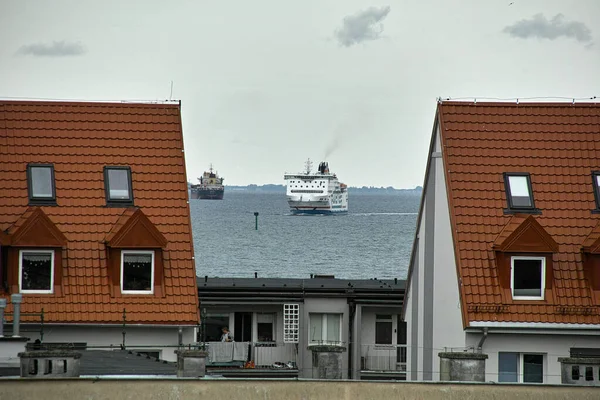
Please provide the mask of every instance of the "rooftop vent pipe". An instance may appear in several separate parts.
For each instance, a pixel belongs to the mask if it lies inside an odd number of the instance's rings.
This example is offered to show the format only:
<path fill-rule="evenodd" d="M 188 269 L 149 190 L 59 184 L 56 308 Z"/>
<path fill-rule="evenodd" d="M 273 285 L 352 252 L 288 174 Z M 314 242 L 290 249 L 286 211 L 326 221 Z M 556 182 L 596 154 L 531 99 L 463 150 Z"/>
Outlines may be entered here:
<path fill-rule="evenodd" d="M 11 294 L 11 300 L 13 304 L 13 337 L 20 337 L 20 311 L 22 300 L 22 294 Z"/>

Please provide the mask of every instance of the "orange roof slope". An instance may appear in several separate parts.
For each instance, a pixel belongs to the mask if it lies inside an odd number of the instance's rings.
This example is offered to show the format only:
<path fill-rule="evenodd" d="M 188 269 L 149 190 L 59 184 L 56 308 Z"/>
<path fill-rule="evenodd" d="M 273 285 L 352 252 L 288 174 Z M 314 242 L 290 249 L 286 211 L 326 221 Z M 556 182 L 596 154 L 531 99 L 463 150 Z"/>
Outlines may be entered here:
<path fill-rule="evenodd" d="M 600 323 L 600 316 L 584 276 L 581 252 L 583 243 L 598 222 L 600 215 L 590 213 L 595 206 L 591 175 L 592 170 L 600 170 L 600 104 L 545 103 L 484 103 L 444 102 L 438 105 L 438 112 L 458 270 L 462 283 L 463 314 L 466 323 L 474 321 L 585 323 Z M 553 256 L 553 280 L 552 296 L 544 301 L 503 302 L 494 252 L 494 243 L 519 224 L 518 217 L 502 212 L 507 206 L 503 177 L 504 172 L 530 172 L 535 205 L 542 213 L 533 217 L 558 245 L 558 251 Z M 502 233 L 513 217 L 513 227 Z"/>
<path fill-rule="evenodd" d="M 0 101 L 0 180 L 2 187 L 0 198 L 0 231 L 15 230 L 27 219 L 29 213 L 26 171 L 26 164 L 31 163 L 54 163 L 57 206 L 41 206 L 46 215 L 68 240 L 63 256 L 62 296 L 24 294 L 22 313 L 36 313 L 44 306 L 46 322 L 96 323 L 121 323 L 125 307 L 128 323 L 175 324 L 194 324 L 198 322 L 198 305 L 184 157 L 180 106 L 175 104 L 104 103 L 19 101 Z M 131 166 L 134 202 L 168 242 L 163 252 L 164 266 L 164 297 L 146 295 L 111 297 L 107 271 L 105 239 L 123 214 L 131 212 L 121 207 L 106 207 L 103 166 Z"/>

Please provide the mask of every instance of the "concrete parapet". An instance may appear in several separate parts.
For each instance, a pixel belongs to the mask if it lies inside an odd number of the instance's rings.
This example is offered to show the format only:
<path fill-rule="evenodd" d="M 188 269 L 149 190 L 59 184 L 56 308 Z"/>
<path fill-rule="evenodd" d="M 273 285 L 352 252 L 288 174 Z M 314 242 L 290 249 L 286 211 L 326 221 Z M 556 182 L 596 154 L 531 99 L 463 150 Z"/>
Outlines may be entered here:
<path fill-rule="evenodd" d="M 67 350 L 36 351 L 19 352 L 21 370 L 19 376 L 29 378 L 41 378 L 45 379 L 52 378 L 80 377 L 80 363 L 81 353 Z"/>
<path fill-rule="evenodd" d="M 566 384 L 584 386 L 600 386 L 600 358 L 596 357 L 583 358 L 567 357 L 562 358 L 558 358 L 558 360 L 561 364 L 561 383 Z"/>
<path fill-rule="evenodd" d="M 44 399 L 49 400 L 79 399 L 94 400 L 118 400 L 133 399 L 156 400 L 179 399 L 216 399 L 220 398 L 249 400 L 280 399 L 298 400 L 302 399 L 321 400 L 376 400 L 389 399 L 400 400 L 417 399 L 440 400 L 484 399 L 505 400 L 598 400 L 598 388 L 566 385 L 536 385 L 469 383 L 439 383 L 340 381 L 289 380 L 186 379 L 182 379 L 102 378 L 89 378 L 40 380 L 32 384 L 30 380 L 17 378 L 13 379 L 0 379 L 0 398 L 14 400 Z"/>
<path fill-rule="evenodd" d="M 461 352 L 442 352 L 437 355 L 440 357 L 440 381 L 485 382 L 485 364 L 488 354 Z"/>
<path fill-rule="evenodd" d="M 174 352 L 177 354 L 177 377 L 204 377 L 206 369 L 206 358 L 208 354 L 206 351 L 200 350 L 178 350 Z"/>
<path fill-rule="evenodd" d="M 343 375 L 343 360 L 342 353 L 346 351 L 346 348 L 342 346 L 326 345 L 314 345 L 307 347 L 312 353 L 313 378 L 318 379 L 342 379 Z"/>

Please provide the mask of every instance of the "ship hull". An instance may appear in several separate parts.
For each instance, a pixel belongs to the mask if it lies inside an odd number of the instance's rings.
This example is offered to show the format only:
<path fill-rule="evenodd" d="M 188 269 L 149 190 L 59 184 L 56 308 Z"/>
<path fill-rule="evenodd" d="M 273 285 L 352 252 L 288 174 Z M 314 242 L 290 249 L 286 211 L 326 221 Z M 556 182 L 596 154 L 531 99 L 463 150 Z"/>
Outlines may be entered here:
<path fill-rule="evenodd" d="M 308 206 L 304 207 L 294 207 L 290 206 L 290 212 L 294 215 L 342 215 L 348 213 L 348 209 L 335 208 L 323 207 L 324 208 Z"/>
<path fill-rule="evenodd" d="M 192 199 L 209 200 L 222 200 L 224 196 L 224 189 L 213 189 L 203 188 L 201 189 L 192 189 L 191 194 Z"/>

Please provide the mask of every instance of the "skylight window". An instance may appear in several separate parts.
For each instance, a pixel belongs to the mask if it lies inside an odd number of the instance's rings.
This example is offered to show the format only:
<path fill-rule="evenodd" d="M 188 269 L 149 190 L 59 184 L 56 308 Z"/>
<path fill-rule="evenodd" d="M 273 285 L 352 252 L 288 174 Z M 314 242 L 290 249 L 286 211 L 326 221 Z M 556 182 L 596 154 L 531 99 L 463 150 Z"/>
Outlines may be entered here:
<path fill-rule="evenodd" d="M 30 204 L 55 204 L 56 202 L 54 172 L 53 164 L 29 164 L 27 167 L 27 171 L 28 191 Z"/>
<path fill-rule="evenodd" d="M 520 211 L 529 210 L 534 210 L 535 208 L 530 177 L 529 173 L 505 173 L 504 175 L 505 187 L 508 205 L 508 209 Z"/>
<path fill-rule="evenodd" d="M 105 167 L 104 172 L 105 188 L 107 204 L 119 206 L 120 205 L 133 205 L 133 195 L 131 181 L 131 171 L 129 167 Z"/>

